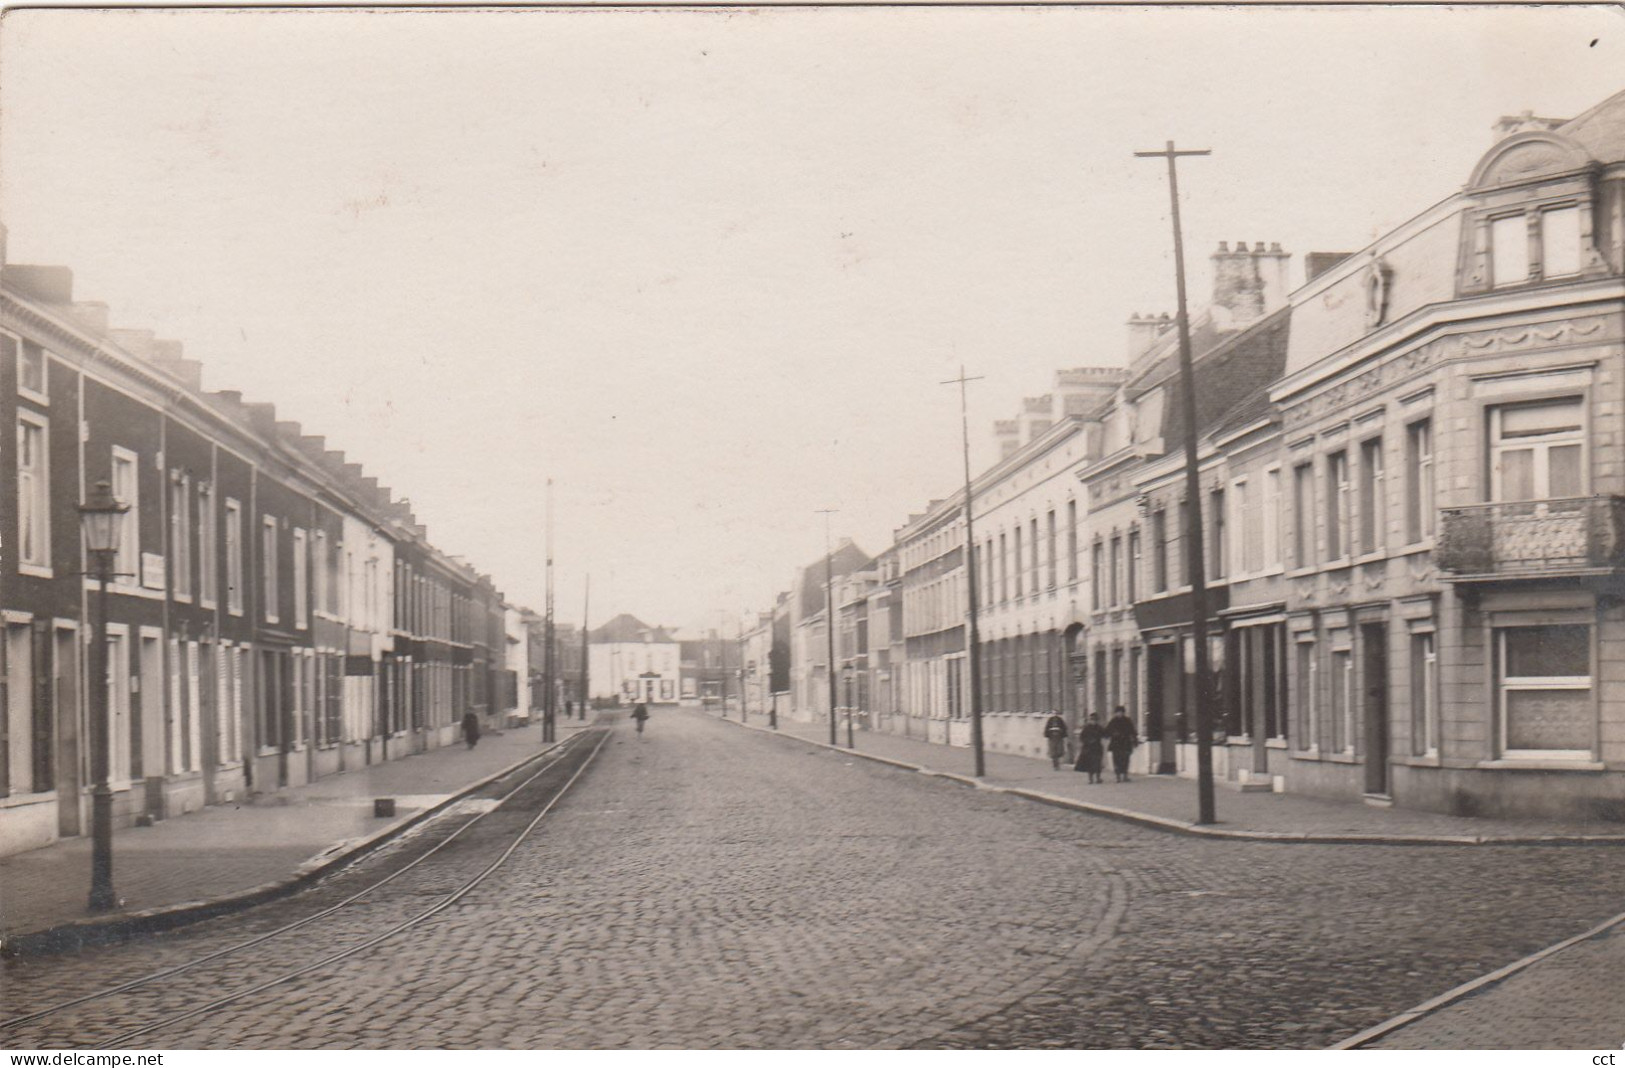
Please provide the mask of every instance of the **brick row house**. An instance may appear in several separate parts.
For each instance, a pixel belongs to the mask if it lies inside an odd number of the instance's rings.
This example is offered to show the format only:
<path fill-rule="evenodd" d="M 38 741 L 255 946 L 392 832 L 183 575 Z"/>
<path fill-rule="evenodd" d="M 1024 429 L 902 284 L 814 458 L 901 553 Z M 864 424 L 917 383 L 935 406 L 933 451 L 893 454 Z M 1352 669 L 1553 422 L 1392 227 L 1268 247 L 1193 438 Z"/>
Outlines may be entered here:
<path fill-rule="evenodd" d="M 505 662 L 501 599 L 490 580 L 430 546 L 406 503 L 267 404 L 245 403 L 239 394 L 203 390 L 200 365 L 149 332 L 110 329 L 105 305 L 74 301 L 68 269 L 5 264 L 0 274 L 0 419 L 10 426 L 0 445 L 0 855 L 89 831 L 89 616 L 96 584 L 85 576 L 78 505 L 99 481 L 128 506 L 107 603 L 109 753 L 116 823 L 127 825 L 271 791 L 450 741 L 464 710 L 495 718 L 514 687 Z"/>

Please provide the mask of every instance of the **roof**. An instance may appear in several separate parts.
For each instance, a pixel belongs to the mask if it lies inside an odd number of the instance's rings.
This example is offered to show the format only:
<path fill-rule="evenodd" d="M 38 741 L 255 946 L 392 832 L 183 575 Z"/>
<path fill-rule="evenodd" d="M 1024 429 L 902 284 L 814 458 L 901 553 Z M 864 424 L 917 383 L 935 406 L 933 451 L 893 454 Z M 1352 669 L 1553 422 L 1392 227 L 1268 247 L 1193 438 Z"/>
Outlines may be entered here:
<path fill-rule="evenodd" d="M 1233 421 L 1242 404 L 1255 394 L 1267 394 L 1268 386 L 1281 376 L 1285 368 L 1290 332 L 1291 310 L 1289 306 L 1266 317 L 1195 358 L 1194 363 L 1198 433 L 1207 433 L 1221 424 Z M 1168 452 L 1181 447 L 1185 441 L 1182 390 L 1172 388 L 1169 401 L 1163 405 L 1162 437 Z"/>
<path fill-rule="evenodd" d="M 590 632 L 592 642 L 600 644 L 634 642 L 632 643 L 655 642 L 670 643 L 673 639 L 663 628 L 649 626 L 630 614 L 623 613 Z"/>
<path fill-rule="evenodd" d="M 816 561 L 802 569 L 800 616 L 804 618 L 823 612 L 825 605 L 825 557 L 821 557 Z M 856 571 L 867 569 L 872 562 L 871 558 L 853 542 L 845 540 L 828 555 L 831 577 L 841 577 Z"/>
<path fill-rule="evenodd" d="M 1581 144 L 1594 159 L 1607 162 L 1625 160 L 1625 90 L 1606 99 L 1580 115 L 1564 123 L 1555 131 Z"/>

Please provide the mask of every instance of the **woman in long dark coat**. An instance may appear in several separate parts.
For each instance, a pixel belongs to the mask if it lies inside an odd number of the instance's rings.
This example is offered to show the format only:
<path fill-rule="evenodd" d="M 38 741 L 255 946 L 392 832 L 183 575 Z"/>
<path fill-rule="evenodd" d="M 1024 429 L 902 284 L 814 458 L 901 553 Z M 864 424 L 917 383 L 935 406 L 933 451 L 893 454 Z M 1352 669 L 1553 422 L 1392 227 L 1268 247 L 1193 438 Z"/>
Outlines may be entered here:
<path fill-rule="evenodd" d="M 1112 757 L 1117 782 L 1128 782 L 1129 756 L 1137 744 L 1136 732 L 1132 721 L 1126 714 L 1123 706 L 1118 706 L 1114 715 L 1106 726 L 1107 747 Z"/>
<path fill-rule="evenodd" d="M 468 749 L 472 749 L 476 746 L 481 734 L 480 724 L 477 715 L 472 711 L 468 711 L 464 716 L 461 722 L 461 728 Z"/>
<path fill-rule="evenodd" d="M 1090 783 L 1103 783 L 1102 773 L 1104 758 L 1105 732 L 1099 722 L 1098 715 L 1091 712 L 1079 735 L 1079 756 L 1074 769 L 1088 773 Z"/>

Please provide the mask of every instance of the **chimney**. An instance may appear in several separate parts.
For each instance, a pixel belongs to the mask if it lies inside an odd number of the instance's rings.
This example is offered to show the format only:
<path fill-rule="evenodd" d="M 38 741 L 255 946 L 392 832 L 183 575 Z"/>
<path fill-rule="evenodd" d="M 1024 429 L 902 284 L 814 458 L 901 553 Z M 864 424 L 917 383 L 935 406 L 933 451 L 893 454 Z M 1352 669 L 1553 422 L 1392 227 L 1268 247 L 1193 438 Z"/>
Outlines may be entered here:
<path fill-rule="evenodd" d="M 1150 350 L 1172 322 L 1168 315 L 1164 314 L 1160 318 L 1149 314 L 1142 316 L 1136 311 L 1127 322 L 1128 344 L 1127 361 L 1131 366 L 1134 361 Z"/>
<path fill-rule="evenodd" d="M 1233 251 L 1222 240 L 1211 257 L 1214 267 L 1212 314 L 1215 323 L 1222 329 L 1234 329 L 1247 325 L 1284 306 L 1286 302 L 1288 253 L 1283 252 L 1278 242 L 1267 247 L 1259 241 L 1250 250 L 1246 241 L 1237 242 Z"/>

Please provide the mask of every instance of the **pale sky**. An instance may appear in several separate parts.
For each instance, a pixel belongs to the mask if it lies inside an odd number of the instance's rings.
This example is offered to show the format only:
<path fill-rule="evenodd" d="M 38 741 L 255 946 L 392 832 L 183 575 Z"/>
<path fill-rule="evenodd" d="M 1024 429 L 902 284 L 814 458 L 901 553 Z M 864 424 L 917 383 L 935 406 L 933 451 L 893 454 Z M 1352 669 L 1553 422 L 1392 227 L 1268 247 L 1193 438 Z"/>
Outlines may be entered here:
<path fill-rule="evenodd" d="M 825 548 L 821 507 L 839 508 L 832 531 L 878 553 L 909 514 L 961 480 L 957 392 L 937 383 L 968 367 L 974 466 L 991 461 L 990 423 L 1049 386 L 1056 367 L 1122 364 L 1128 314 L 1173 309 L 1172 257 L 1163 166 L 1131 156 L 1169 140 L 1214 151 L 1180 172 L 1191 290 L 1198 307 L 1208 291 L 1207 256 L 1219 240 L 1278 241 L 1292 253 L 1354 249 L 1460 188 L 1504 113 L 1570 117 L 1625 86 L 1625 17 L 1618 8 L 1094 9 L 1001 7 L 612 11 L 10 11 L 0 28 L 0 219 L 9 227 L 9 260 L 71 266 L 79 298 L 109 303 L 114 323 L 180 340 L 205 367 L 205 385 L 270 402 L 412 502 L 435 543 L 489 573 L 513 601 L 543 606 L 544 479 L 553 477 L 559 612 L 574 621 L 590 571 L 595 625 L 618 611 L 681 627 L 764 606 Z"/>

